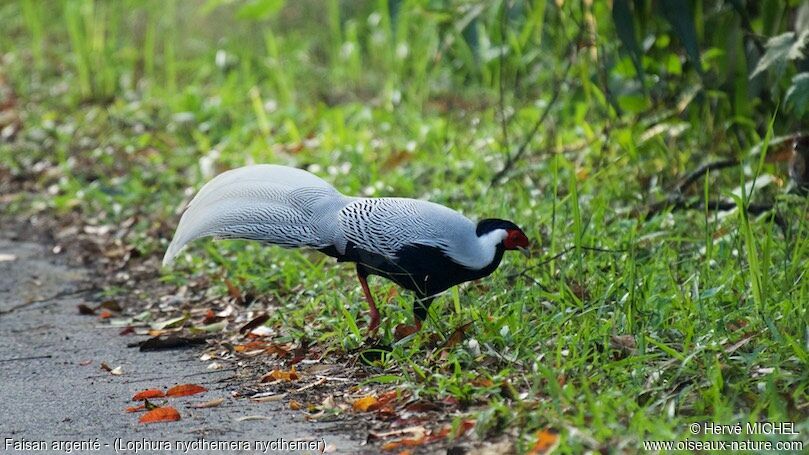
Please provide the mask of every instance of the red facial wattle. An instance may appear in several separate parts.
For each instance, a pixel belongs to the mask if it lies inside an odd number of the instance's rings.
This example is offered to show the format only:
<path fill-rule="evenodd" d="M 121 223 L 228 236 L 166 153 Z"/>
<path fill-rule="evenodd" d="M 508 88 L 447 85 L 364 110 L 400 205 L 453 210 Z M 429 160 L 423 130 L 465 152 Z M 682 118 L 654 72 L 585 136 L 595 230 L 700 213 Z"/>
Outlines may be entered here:
<path fill-rule="evenodd" d="M 530 243 L 528 239 L 522 231 L 517 229 L 512 229 L 507 232 L 507 236 L 503 243 L 505 249 L 510 250 L 520 250 L 523 254 L 528 255 Z"/>

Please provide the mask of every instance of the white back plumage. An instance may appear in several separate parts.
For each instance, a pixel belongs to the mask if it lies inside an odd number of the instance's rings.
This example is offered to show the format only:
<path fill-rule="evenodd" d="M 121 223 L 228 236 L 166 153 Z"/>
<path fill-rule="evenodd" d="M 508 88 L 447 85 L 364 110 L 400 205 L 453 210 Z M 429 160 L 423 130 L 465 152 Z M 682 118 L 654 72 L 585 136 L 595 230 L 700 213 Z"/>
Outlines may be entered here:
<path fill-rule="evenodd" d="M 163 259 L 163 264 L 168 265 L 185 245 L 196 239 L 207 237 L 248 239 L 289 247 L 327 248 L 332 245 L 342 255 L 349 241 L 363 249 L 395 260 L 397 252 L 406 245 L 421 245 L 437 247 L 453 260 L 471 269 L 479 269 L 489 264 L 494 256 L 496 246 L 502 239 L 504 232 L 477 237 L 475 224 L 463 215 L 449 208 L 426 201 L 402 198 L 356 198 L 344 196 L 322 179 L 304 170 L 276 165 L 254 165 L 231 170 L 219 175 L 204 185 L 187 207 Z"/>

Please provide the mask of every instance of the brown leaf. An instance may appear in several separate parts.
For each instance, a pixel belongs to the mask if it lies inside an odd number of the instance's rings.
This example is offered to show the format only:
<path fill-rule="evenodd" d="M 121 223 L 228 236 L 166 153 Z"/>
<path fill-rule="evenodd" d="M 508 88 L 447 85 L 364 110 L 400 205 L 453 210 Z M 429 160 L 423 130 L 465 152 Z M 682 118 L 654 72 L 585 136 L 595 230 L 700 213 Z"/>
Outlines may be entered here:
<path fill-rule="evenodd" d="M 210 408 L 217 407 L 224 403 L 225 399 L 220 397 L 215 399 L 203 402 L 192 404 L 188 406 L 195 409 Z"/>
<path fill-rule="evenodd" d="M 91 308 L 87 305 L 82 303 L 77 305 L 79 314 L 82 315 L 95 315 L 95 310 Z"/>
<path fill-rule="evenodd" d="M 188 337 L 172 335 L 165 338 L 158 336 L 153 337 L 133 345 L 128 345 L 129 347 L 138 346 L 141 352 L 165 350 L 186 348 L 207 343 L 206 342 L 207 336 L 193 337 Z"/>
<path fill-rule="evenodd" d="M 409 404 L 405 408 L 406 410 L 412 412 L 420 412 L 441 411 L 442 407 L 439 405 L 430 401 L 422 399 Z"/>
<path fill-rule="evenodd" d="M 265 313 L 263 313 L 252 320 L 245 324 L 239 329 L 239 333 L 242 334 L 248 333 L 254 329 L 262 325 L 269 320 L 269 316 Z"/>
<path fill-rule="evenodd" d="M 289 408 L 292 410 L 299 410 L 302 408 L 302 404 L 299 402 L 295 400 L 291 400 L 289 403 Z"/>
<path fill-rule="evenodd" d="M 164 392 L 158 389 L 147 389 L 137 393 L 132 397 L 132 401 L 141 401 L 152 398 L 159 398 L 165 396 Z"/>
<path fill-rule="evenodd" d="M 168 406 L 153 409 L 142 416 L 139 420 L 140 423 L 153 423 L 160 422 L 177 421 L 181 419 L 179 412 L 175 408 Z"/>
<path fill-rule="evenodd" d="M 228 293 L 233 300 L 240 305 L 244 305 L 244 301 L 240 291 L 229 279 L 225 278 L 224 281 L 228 291 Z"/>
<path fill-rule="evenodd" d="M 365 412 L 370 411 L 373 406 L 377 405 L 378 401 L 376 397 L 372 395 L 367 396 L 363 397 L 356 400 L 352 403 L 352 406 L 355 411 L 361 412 Z"/>
<path fill-rule="evenodd" d="M 611 347 L 614 349 L 626 352 L 631 352 L 635 350 L 636 344 L 634 336 L 630 335 L 612 335 L 610 341 Z"/>
<path fill-rule="evenodd" d="M 408 161 L 413 157 L 413 154 L 403 150 L 398 151 L 394 151 L 382 164 L 382 169 L 385 171 L 389 171 L 394 169 L 398 167 Z"/>
<path fill-rule="evenodd" d="M 133 326 L 130 325 L 125 327 L 119 332 L 120 337 L 121 336 L 123 336 L 131 334 L 135 332 L 135 330 Z"/>
<path fill-rule="evenodd" d="M 473 321 L 471 321 L 456 328 L 450 336 L 447 341 L 445 345 L 446 349 L 452 347 L 462 342 L 465 336 L 467 329 L 472 325 Z"/>
<path fill-rule="evenodd" d="M 164 394 L 169 397 L 187 396 L 205 392 L 209 390 L 204 387 L 196 384 L 183 384 L 172 387 Z"/>
<path fill-rule="evenodd" d="M 543 429 L 536 432 L 537 441 L 528 454 L 531 455 L 542 455 L 551 453 L 555 449 L 559 442 L 558 431 L 554 429 Z"/>
<path fill-rule="evenodd" d="M 108 310 L 112 312 L 119 313 L 123 310 L 122 309 L 119 303 L 113 300 L 104 300 L 99 306 L 100 309 L 104 309 Z"/>
<path fill-rule="evenodd" d="M 394 332 L 394 338 L 398 341 L 419 331 L 418 326 L 414 325 L 399 324 L 395 327 Z"/>
<path fill-rule="evenodd" d="M 122 366 L 120 366 L 113 368 L 109 366 L 106 362 L 101 362 L 99 367 L 103 370 L 108 372 L 113 375 L 121 375 L 123 374 L 123 370 Z"/>
<path fill-rule="evenodd" d="M 398 392 L 395 390 L 391 390 L 387 392 L 378 397 L 378 401 L 377 408 L 388 404 L 394 400 L 398 397 Z"/>

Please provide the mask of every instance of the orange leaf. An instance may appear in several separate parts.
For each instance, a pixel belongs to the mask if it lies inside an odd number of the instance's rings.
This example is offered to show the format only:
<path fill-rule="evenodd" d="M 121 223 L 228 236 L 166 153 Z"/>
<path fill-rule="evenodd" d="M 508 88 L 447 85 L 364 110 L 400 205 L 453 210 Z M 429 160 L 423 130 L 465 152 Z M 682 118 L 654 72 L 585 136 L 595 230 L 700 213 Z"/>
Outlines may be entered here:
<path fill-rule="evenodd" d="M 137 393 L 133 396 L 132 401 L 142 401 L 146 399 L 165 397 L 165 393 L 158 389 L 147 389 Z"/>
<path fill-rule="evenodd" d="M 160 422 L 177 421 L 181 419 L 179 412 L 173 407 L 168 406 L 166 407 L 162 407 L 156 408 L 144 414 L 139 420 L 140 423 L 151 423 Z"/>
<path fill-rule="evenodd" d="M 146 410 L 146 406 L 145 404 L 141 404 L 136 406 L 126 408 L 126 412 L 130 413 L 137 412 L 144 410 Z"/>
<path fill-rule="evenodd" d="M 206 392 L 207 390 L 206 388 L 196 384 L 184 384 L 182 385 L 178 385 L 169 389 L 164 396 L 170 397 L 185 396 Z"/>
<path fill-rule="evenodd" d="M 424 437 L 416 439 L 410 438 L 405 438 L 398 440 L 391 441 L 384 444 L 382 447 L 383 450 L 393 450 L 402 447 L 412 447 L 419 446 L 423 445 L 426 441 Z"/>
<path fill-rule="evenodd" d="M 479 376 L 472 381 L 472 385 L 479 387 L 485 387 L 483 388 L 493 387 L 494 385 L 493 381 L 487 378 L 480 376 Z"/>
<path fill-rule="evenodd" d="M 293 410 L 298 410 L 302 408 L 302 407 L 301 403 L 295 400 L 291 400 L 289 404 L 290 409 Z"/>
<path fill-rule="evenodd" d="M 543 429 L 536 432 L 537 441 L 529 453 L 529 455 L 541 455 L 550 453 L 555 448 L 559 441 L 558 432 L 553 429 Z"/>
<path fill-rule="evenodd" d="M 377 405 L 378 401 L 376 397 L 372 395 L 369 395 L 358 399 L 353 402 L 352 406 L 355 411 L 364 412 L 370 410 L 373 406 Z"/>
<path fill-rule="evenodd" d="M 290 381 L 297 380 L 299 377 L 294 367 L 292 367 L 289 371 L 277 370 L 273 370 L 263 376 L 259 381 L 263 383 L 274 381 Z"/>
<path fill-rule="evenodd" d="M 106 310 L 102 310 L 99 314 L 99 318 L 102 319 L 108 319 L 112 317 L 113 315 L 110 311 L 105 309 Z"/>
<path fill-rule="evenodd" d="M 209 308 L 206 313 L 203 319 L 202 323 L 205 324 L 209 324 L 213 323 L 217 321 L 217 317 L 213 310 Z"/>

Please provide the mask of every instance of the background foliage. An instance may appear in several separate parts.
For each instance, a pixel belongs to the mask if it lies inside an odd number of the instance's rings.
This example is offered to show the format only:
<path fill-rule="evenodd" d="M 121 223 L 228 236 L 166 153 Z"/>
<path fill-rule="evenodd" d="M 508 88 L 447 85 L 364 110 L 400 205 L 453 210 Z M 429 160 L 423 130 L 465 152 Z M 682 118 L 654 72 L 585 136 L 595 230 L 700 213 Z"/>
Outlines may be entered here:
<path fill-rule="evenodd" d="M 786 171 L 769 144 L 806 128 L 809 94 L 809 2 L 768 0 L 458 1 L 416 0 L 343 1 L 211 0 L 204 2 L 53 0 L 22 0 L 0 4 L 2 75 L 6 92 L 1 119 L 0 165 L 9 176 L 10 210 L 66 218 L 91 226 L 128 226 L 119 238 L 156 267 L 176 219 L 176 207 L 215 172 L 252 162 L 276 162 L 304 167 L 324 176 L 347 194 L 419 196 L 455 207 L 474 217 L 497 216 L 516 220 L 537 242 L 537 256 L 528 263 L 510 259 L 492 279 L 439 299 L 427 330 L 445 334 L 464 322 L 475 321 L 468 340 L 435 357 L 427 348 L 427 334 L 397 345 L 381 364 L 379 381 L 392 381 L 422 397 L 459 397 L 476 420 L 481 438 L 511 437 L 527 451 L 534 431 L 550 427 L 560 430 L 567 450 L 640 447 L 640 440 L 683 438 L 688 421 L 797 421 L 806 441 L 809 348 L 807 200 L 784 194 Z M 273 317 L 291 340 L 312 339 L 337 351 L 359 347 L 363 305 L 347 271 L 341 276 L 317 256 L 225 241 L 187 258 L 183 269 L 163 279 L 180 285 L 192 276 L 225 274 L 280 305 Z M 679 178 L 701 163 L 729 157 L 742 164 L 707 177 L 683 196 L 696 201 L 735 200 L 741 211 L 663 211 L 647 220 L 636 215 L 649 203 L 667 199 Z M 790 226 L 780 231 L 772 214 L 756 217 L 743 209 L 752 202 L 771 203 Z M 385 312 L 391 326 L 410 317 L 407 297 L 393 297 Z"/>

